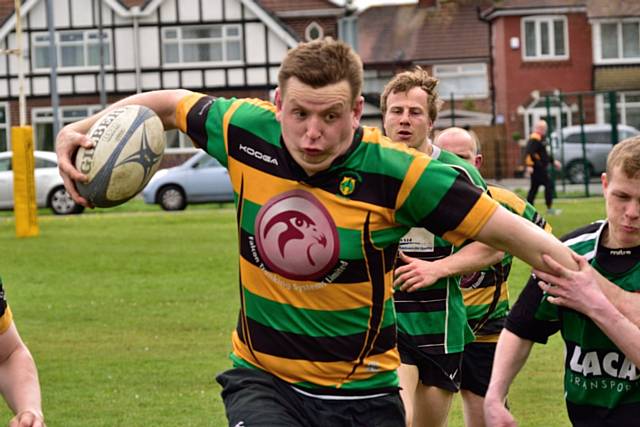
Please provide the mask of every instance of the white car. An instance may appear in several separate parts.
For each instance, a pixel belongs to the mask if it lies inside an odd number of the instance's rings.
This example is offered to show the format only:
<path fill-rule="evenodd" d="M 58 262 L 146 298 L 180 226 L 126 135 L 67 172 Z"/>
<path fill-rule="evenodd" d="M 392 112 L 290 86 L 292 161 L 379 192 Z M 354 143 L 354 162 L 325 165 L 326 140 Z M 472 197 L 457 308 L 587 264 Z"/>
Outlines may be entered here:
<path fill-rule="evenodd" d="M 149 204 L 159 204 L 166 211 L 184 210 L 188 204 L 215 202 L 230 202 L 234 200 L 234 193 L 227 170 L 215 159 L 203 151 L 199 151 L 181 165 L 166 169 L 159 170 L 151 179 L 142 192 L 144 201 Z"/>
<path fill-rule="evenodd" d="M 39 208 L 47 207 L 51 208 L 54 213 L 60 215 L 81 213 L 84 209 L 84 207 L 75 203 L 65 189 L 62 178 L 59 174 L 56 155 L 52 152 L 36 151 L 34 153 L 36 203 Z M 0 153 L 0 209 L 5 210 L 10 210 L 14 208 L 13 187 L 12 152 L 8 151 Z"/>
<path fill-rule="evenodd" d="M 551 135 L 554 158 L 562 163 L 564 175 L 571 183 L 578 184 L 583 183 L 592 176 L 597 176 L 605 171 L 607 157 L 614 144 L 627 138 L 640 134 L 638 130 L 630 126 L 622 124 L 618 124 L 618 141 L 612 141 L 611 124 L 586 124 L 582 126 L 570 126 L 562 129 L 562 142 L 557 131 Z M 583 154 L 582 133 L 583 128 L 585 141 Z M 587 175 L 585 178 L 585 163 L 587 168 Z"/>

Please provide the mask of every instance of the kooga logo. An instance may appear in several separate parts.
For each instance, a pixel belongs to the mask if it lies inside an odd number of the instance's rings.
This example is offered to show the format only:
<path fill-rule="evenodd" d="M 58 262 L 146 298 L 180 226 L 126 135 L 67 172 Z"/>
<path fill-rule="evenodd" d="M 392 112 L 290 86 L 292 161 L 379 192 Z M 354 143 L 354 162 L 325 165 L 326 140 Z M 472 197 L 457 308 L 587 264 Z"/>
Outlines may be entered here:
<path fill-rule="evenodd" d="M 277 159 L 270 156 L 254 149 L 250 147 L 240 144 L 239 149 L 244 152 L 253 157 L 271 164 L 278 165 L 278 163 Z"/>

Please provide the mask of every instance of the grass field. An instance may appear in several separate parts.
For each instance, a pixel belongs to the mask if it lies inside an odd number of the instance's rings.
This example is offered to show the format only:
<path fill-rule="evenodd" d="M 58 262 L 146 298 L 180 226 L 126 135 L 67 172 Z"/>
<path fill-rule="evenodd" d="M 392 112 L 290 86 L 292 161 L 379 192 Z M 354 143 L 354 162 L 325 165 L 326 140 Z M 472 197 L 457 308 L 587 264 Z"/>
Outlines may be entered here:
<path fill-rule="evenodd" d="M 236 232 L 233 208 L 210 205 L 192 207 L 182 213 L 164 213 L 157 208 L 134 201 L 120 208 L 88 212 L 79 216 L 56 217 L 43 210 L 39 221 L 41 232 L 38 238 L 16 239 L 13 219 L 10 213 L 0 213 L 0 274 L 4 280 L 6 293 L 20 331 L 37 360 L 43 392 L 44 408 L 49 426 L 225 426 L 226 422 L 214 374 L 229 367 L 230 333 L 235 326 L 238 306 Z M 556 337 L 548 345 L 534 348 L 530 361 L 515 383 L 510 396 L 511 405 L 522 426 L 567 426 L 561 383 L 563 350 L 561 341 Z M 559 200 L 563 215 L 549 218 L 557 236 L 604 215 L 602 199 Z M 525 265 L 517 263 L 512 274 L 512 300 L 517 295 L 528 275 Z M 462 426 L 460 407 L 456 402 L 451 419 L 450 426 Z M 0 426 L 10 418 L 9 410 L 0 402 Z"/>

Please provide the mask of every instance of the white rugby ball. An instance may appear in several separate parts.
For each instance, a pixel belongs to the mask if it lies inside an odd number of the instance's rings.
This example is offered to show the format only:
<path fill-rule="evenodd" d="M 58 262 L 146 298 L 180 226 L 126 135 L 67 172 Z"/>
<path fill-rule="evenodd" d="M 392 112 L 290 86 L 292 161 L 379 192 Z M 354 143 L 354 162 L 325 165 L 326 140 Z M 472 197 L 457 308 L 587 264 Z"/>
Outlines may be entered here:
<path fill-rule="evenodd" d="M 85 183 L 76 182 L 79 193 L 96 207 L 110 207 L 124 203 L 142 190 L 159 167 L 164 151 L 166 143 L 163 125 L 159 117 L 149 108 L 138 105 L 128 105 L 114 110 L 105 115 L 92 126 L 87 135 L 96 145 L 91 149 L 80 148 L 76 154 L 75 165 L 78 170 L 89 177 L 89 181 Z"/>

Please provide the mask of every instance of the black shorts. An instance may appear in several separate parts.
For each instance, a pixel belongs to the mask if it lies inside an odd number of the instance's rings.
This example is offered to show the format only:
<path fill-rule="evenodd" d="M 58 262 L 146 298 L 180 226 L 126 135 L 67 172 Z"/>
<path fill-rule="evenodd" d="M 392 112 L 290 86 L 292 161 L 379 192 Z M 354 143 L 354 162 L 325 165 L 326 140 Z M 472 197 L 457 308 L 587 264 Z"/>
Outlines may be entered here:
<path fill-rule="evenodd" d="M 424 385 L 437 387 L 454 393 L 459 391 L 460 387 L 463 352 L 446 354 L 427 354 L 423 352 L 411 345 L 403 342 L 399 339 L 399 349 L 401 361 L 404 364 L 417 366 L 420 380 Z"/>
<path fill-rule="evenodd" d="M 489 383 L 497 343 L 472 342 L 466 345 L 463 353 L 461 389 L 470 391 L 480 396 L 484 397 L 486 393 Z"/>
<path fill-rule="evenodd" d="M 216 379 L 223 388 L 221 394 L 224 403 L 229 426 L 258 427 L 341 427 L 361 426 L 390 427 L 405 427 L 405 414 L 403 404 L 397 391 L 377 397 L 361 398 L 348 398 L 334 396 L 334 399 L 325 399 L 306 395 L 298 391 L 289 384 L 266 372 L 247 368 L 234 368 L 219 374 Z"/>

